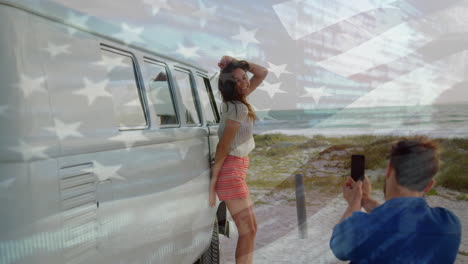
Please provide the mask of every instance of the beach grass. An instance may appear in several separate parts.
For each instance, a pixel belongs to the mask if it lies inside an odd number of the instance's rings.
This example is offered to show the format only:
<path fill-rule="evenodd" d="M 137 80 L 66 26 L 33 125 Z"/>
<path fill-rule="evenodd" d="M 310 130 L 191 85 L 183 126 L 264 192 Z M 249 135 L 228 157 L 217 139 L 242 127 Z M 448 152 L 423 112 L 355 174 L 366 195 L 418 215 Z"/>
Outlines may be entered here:
<path fill-rule="evenodd" d="M 331 164 L 340 164 L 342 170 L 346 174 L 350 167 L 350 155 L 355 154 L 361 154 L 366 156 L 366 170 L 380 170 L 385 169 L 388 163 L 387 156 L 393 143 L 400 137 L 392 136 L 360 135 L 359 136 L 329 137 L 318 135 L 311 138 L 303 136 L 290 136 L 282 134 L 267 134 L 263 135 L 255 135 L 256 148 L 251 155 L 251 166 L 255 171 L 254 175 L 249 175 L 248 184 L 256 188 L 268 188 L 285 189 L 294 188 L 293 176 L 298 172 L 308 176 L 306 172 L 309 161 L 326 156 Z M 445 138 L 438 138 L 434 140 L 440 145 L 441 159 L 441 166 L 436 178 L 437 185 L 453 190 L 463 192 L 468 192 L 468 139 L 460 138 L 449 139 Z M 317 177 L 304 177 L 305 188 L 312 186 L 334 190 L 342 183 L 343 179 L 343 174 Z M 373 189 L 383 188 L 384 174 L 373 180 Z M 468 198 L 461 196 L 457 199 L 463 200 Z M 439 195 L 435 192 L 427 195 Z M 341 155 L 335 155 L 341 151 Z"/>
<path fill-rule="evenodd" d="M 456 200 L 464 201 L 468 201 L 468 196 L 465 194 L 461 194 L 457 196 L 456 195 Z"/>
<path fill-rule="evenodd" d="M 438 139 L 441 151 L 441 162 L 440 171 L 436 179 L 439 185 L 458 191 L 468 192 L 468 139 L 454 138 L 456 139 Z"/>
<path fill-rule="evenodd" d="M 288 142 L 292 143 L 296 142 L 297 143 L 301 143 L 308 140 L 308 138 L 304 136 L 290 136 L 282 134 L 267 134 L 265 135 L 256 135 L 255 138 L 255 143 L 257 147 L 267 146 L 271 146 L 280 143 L 288 143 Z"/>

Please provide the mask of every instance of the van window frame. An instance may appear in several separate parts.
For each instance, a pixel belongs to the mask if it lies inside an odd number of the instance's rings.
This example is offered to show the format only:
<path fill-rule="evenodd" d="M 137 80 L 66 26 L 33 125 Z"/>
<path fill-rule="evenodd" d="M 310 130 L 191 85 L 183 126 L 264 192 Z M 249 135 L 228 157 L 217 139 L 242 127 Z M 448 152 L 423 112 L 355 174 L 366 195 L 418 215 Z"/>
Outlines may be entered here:
<path fill-rule="evenodd" d="M 184 117 L 184 122 L 185 126 L 190 127 L 202 127 L 204 123 L 204 118 L 200 105 L 201 105 L 197 88 L 193 74 L 191 70 L 187 68 L 176 65 L 174 67 L 174 71 L 178 71 L 183 73 L 187 73 L 189 76 L 191 88 L 194 96 L 195 102 L 195 106 L 199 120 L 199 123 L 192 124 L 188 123 L 187 122 Z M 180 105 L 186 110 L 184 102 Z M 182 95 L 180 89 L 179 89 L 179 93 L 181 97 Z M 175 81 L 176 83 L 175 78 L 171 78 Z M 178 85 L 177 83 L 177 87 L 179 88 Z"/>
<path fill-rule="evenodd" d="M 142 104 L 142 108 L 146 124 L 145 126 L 119 126 L 116 128 L 120 131 L 124 131 L 143 130 L 151 128 L 151 120 L 149 117 L 149 112 L 146 95 L 146 91 L 144 89 L 144 85 L 142 77 L 141 70 L 139 66 L 138 61 L 134 53 L 130 51 L 107 44 L 103 43 L 100 43 L 100 50 L 108 51 L 109 52 L 128 57 L 132 59 L 133 66 L 133 70 L 137 87 L 137 91 Z"/>
<path fill-rule="evenodd" d="M 220 115 L 218 110 L 218 106 L 216 104 L 216 99 L 215 101 L 213 90 L 209 81 L 209 79 L 207 75 L 198 71 L 196 71 L 196 76 L 201 78 L 203 82 L 204 86 L 202 89 L 205 89 L 208 95 L 208 98 L 210 102 L 210 104 L 216 120 L 216 123 L 212 124 L 209 124 L 210 125 L 212 125 L 219 124 L 220 120 Z M 205 121 L 207 124 L 208 125 L 208 122 L 205 119 Z"/>
<path fill-rule="evenodd" d="M 169 66 L 165 61 L 159 60 L 145 56 L 143 56 L 143 62 L 153 64 L 159 66 L 164 67 L 168 76 L 167 80 L 168 78 L 169 91 L 171 95 L 172 102 L 175 112 L 175 113 L 178 123 L 176 124 L 159 125 L 154 127 L 163 129 L 168 128 L 176 128 L 181 127 L 182 122 L 181 115 L 179 112 L 179 104 L 177 96 L 176 97 L 175 84 L 173 78 L 172 73 Z M 149 89 L 145 89 L 148 91 L 149 93 Z"/>

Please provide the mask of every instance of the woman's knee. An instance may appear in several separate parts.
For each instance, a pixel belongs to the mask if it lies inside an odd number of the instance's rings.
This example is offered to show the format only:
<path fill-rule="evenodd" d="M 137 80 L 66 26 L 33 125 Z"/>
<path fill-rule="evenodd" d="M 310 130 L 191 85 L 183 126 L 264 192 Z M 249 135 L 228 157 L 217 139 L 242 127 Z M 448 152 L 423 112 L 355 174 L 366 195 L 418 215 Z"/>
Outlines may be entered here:
<path fill-rule="evenodd" d="M 242 203 L 227 202 L 228 208 L 236 224 L 238 230 L 239 236 L 248 236 L 254 238 L 257 232 L 256 218 L 254 214 L 253 209 L 249 204 L 249 200 L 244 200 L 240 202 Z"/>
<path fill-rule="evenodd" d="M 256 230 L 253 228 L 249 229 L 239 230 L 239 237 L 243 237 L 253 239 L 256 237 Z"/>
<path fill-rule="evenodd" d="M 257 224 L 249 219 L 250 220 L 244 221 L 238 221 L 241 223 L 237 224 L 237 225 L 239 236 L 246 237 L 255 238 L 257 231 Z"/>
<path fill-rule="evenodd" d="M 256 236 L 257 230 L 257 226 L 255 223 L 250 230 L 250 236 L 253 238 L 257 237 Z"/>

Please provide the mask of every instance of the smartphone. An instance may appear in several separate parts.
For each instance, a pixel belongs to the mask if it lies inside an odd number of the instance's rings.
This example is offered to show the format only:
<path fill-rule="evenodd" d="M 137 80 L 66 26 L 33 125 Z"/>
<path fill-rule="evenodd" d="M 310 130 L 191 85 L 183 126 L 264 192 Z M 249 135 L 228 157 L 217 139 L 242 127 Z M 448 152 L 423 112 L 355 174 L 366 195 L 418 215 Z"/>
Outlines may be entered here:
<path fill-rule="evenodd" d="M 365 159 L 365 156 L 363 155 L 352 155 L 351 158 L 351 176 L 354 181 L 364 180 Z"/>

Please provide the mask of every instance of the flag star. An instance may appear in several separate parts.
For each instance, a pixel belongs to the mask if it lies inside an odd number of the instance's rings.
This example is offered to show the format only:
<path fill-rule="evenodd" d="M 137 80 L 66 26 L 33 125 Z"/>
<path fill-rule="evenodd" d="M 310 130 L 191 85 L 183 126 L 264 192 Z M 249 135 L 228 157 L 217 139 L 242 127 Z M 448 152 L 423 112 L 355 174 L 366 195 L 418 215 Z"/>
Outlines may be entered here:
<path fill-rule="evenodd" d="M 20 142 L 19 146 L 8 148 L 11 150 L 21 154 L 23 158 L 23 160 L 29 160 L 33 158 L 42 158 L 47 159 L 48 157 L 49 156 L 45 154 L 45 151 L 49 148 L 46 146 L 34 146 L 26 143 L 20 140 Z"/>
<path fill-rule="evenodd" d="M 45 82 L 46 78 L 45 77 L 41 77 L 34 79 L 30 78 L 22 73 L 21 77 L 19 85 L 18 83 L 19 88 L 23 91 L 25 97 L 29 97 L 33 92 L 42 92 L 47 93 L 47 91 L 43 85 L 41 85 Z"/>
<path fill-rule="evenodd" d="M 199 47 L 193 47 L 189 48 L 184 46 L 180 44 L 178 44 L 179 47 L 176 52 L 180 54 L 185 58 L 187 59 L 199 57 L 201 56 L 197 54 Z"/>
<path fill-rule="evenodd" d="M 8 192 L 8 190 L 12 187 L 15 182 L 17 182 L 17 177 L 9 177 L 11 178 L 7 178 L 4 180 L 0 181 L 0 199 L 14 200 L 13 196 L 14 194 L 14 192 Z"/>
<path fill-rule="evenodd" d="M 110 97 L 112 96 L 109 92 L 105 90 L 105 88 L 109 82 L 108 80 L 104 80 L 100 82 L 93 82 L 86 78 L 85 79 L 84 77 L 85 87 L 77 91 L 73 92 L 73 94 L 83 95 L 87 97 L 88 103 L 90 105 L 92 104 L 97 97 Z"/>
<path fill-rule="evenodd" d="M 76 12 L 69 12 L 67 17 L 65 21 L 73 25 L 81 27 L 86 29 L 89 18 L 89 16 L 83 15 L 78 15 L 74 13 Z"/>
<path fill-rule="evenodd" d="M 124 133 L 119 133 L 115 136 L 110 138 L 109 139 L 113 141 L 117 141 L 122 143 L 125 144 L 125 145 L 127 149 L 132 147 L 138 142 L 147 141 L 150 139 L 144 135 L 143 131 L 127 131 Z"/>
<path fill-rule="evenodd" d="M 211 8 L 206 7 L 202 0 L 199 0 L 199 10 L 194 13 L 195 16 L 200 18 L 200 25 L 203 29 L 205 27 L 207 22 L 208 18 L 212 18 L 215 17 L 216 12 L 217 8 L 216 6 L 211 7 Z"/>
<path fill-rule="evenodd" d="M 300 96 L 303 97 L 312 97 L 314 101 L 314 102 L 318 104 L 321 97 L 326 96 L 332 96 L 332 94 L 324 92 L 325 87 L 323 86 L 319 88 L 315 88 L 305 87 L 305 89 L 307 92 L 307 94 Z"/>
<path fill-rule="evenodd" d="M 276 65 L 272 63 L 268 62 L 269 66 L 268 70 L 271 72 L 273 72 L 277 78 L 279 78 L 281 74 L 285 73 L 285 74 L 290 73 L 292 73 L 286 70 L 287 64 L 277 65 Z"/>
<path fill-rule="evenodd" d="M 4 115 L 9 107 L 8 105 L 0 105 L 0 115 Z"/>
<path fill-rule="evenodd" d="M 270 115 L 271 108 L 261 109 L 256 108 L 254 107 L 256 113 L 258 118 L 261 120 L 266 120 L 267 118 L 271 120 L 277 120 Z M 261 114 L 257 112 L 262 112 L 262 114 Z"/>
<path fill-rule="evenodd" d="M 120 39 L 126 43 L 126 44 L 137 43 L 142 43 L 144 42 L 142 38 L 141 39 L 141 35 L 143 32 L 144 28 L 142 27 L 132 27 L 125 23 L 124 24 L 123 22 L 121 27 L 122 31 L 119 33 L 114 35 L 115 37 Z"/>
<path fill-rule="evenodd" d="M 111 166 L 106 166 L 96 161 L 93 161 L 94 167 L 94 173 L 97 177 L 99 181 L 103 181 L 111 179 L 111 178 L 123 180 L 127 180 L 116 172 L 122 167 L 121 165 Z"/>
<path fill-rule="evenodd" d="M 272 98 L 273 98 L 276 93 L 287 93 L 287 92 L 280 90 L 281 82 L 276 82 L 278 83 L 271 84 L 266 81 L 263 81 L 263 84 L 258 89 L 262 90 L 267 92 L 271 99 Z"/>
<path fill-rule="evenodd" d="M 15 181 L 16 183 L 16 177 L 9 177 L 11 178 L 7 178 L 7 179 L 0 182 L 0 188 L 4 190 L 8 190 L 13 184 Z"/>
<path fill-rule="evenodd" d="M 108 72 L 109 72 L 118 67 L 128 67 L 128 65 L 124 63 L 124 59 L 126 59 L 122 56 L 114 57 L 114 58 L 109 56 L 103 55 L 100 57 L 102 58 L 101 61 L 97 62 L 94 63 L 94 65 L 105 67 Z"/>
<path fill-rule="evenodd" d="M 83 137 L 83 136 L 77 129 L 81 124 L 81 122 L 78 122 L 67 124 L 63 122 L 58 119 L 55 119 L 55 127 L 49 128 L 44 128 L 47 130 L 51 132 L 55 132 L 59 138 L 61 140 L 65 139 L 65 138 L 73 136 L 78 137 Z"/>
<path fill-rule="evenodd" d="M 49 53 L 51 57 L 55 57 L 62 54 L 68 54 L 71 52 L 69 51 L 70 45 L 64 45 L 60 46 L 58 45 L 54 45 L 54 44 L 49 42 L 47 48 L 44 49 Z"/>
<path fill-rule="evenodd" d="M 258 29 L 247 31 L 244 27 L 240 26 L 240 33 L 237 35 L 232 37 L 233 39 L 240 40 L 242 43 L 243 48 L 245 49 L 249 43 L 260 43 L 255 37 L 255 35 Z"/>
<path fill-rule="evenodd" d="M 152 10 L 152 14 L 153 16 L 160 12 L 161 9 L 164 8 L 168 10 L 172 10 L 172 8 L 168 5 L 167 0 L 143 0 L 143 4 L 144 3 L 151 6 Z"/>
<path fill-rule="evenodd" d="M 124 104 L 124 106 L 142 106 L 142 104 L 139 98 L 138 98 Z"/>

